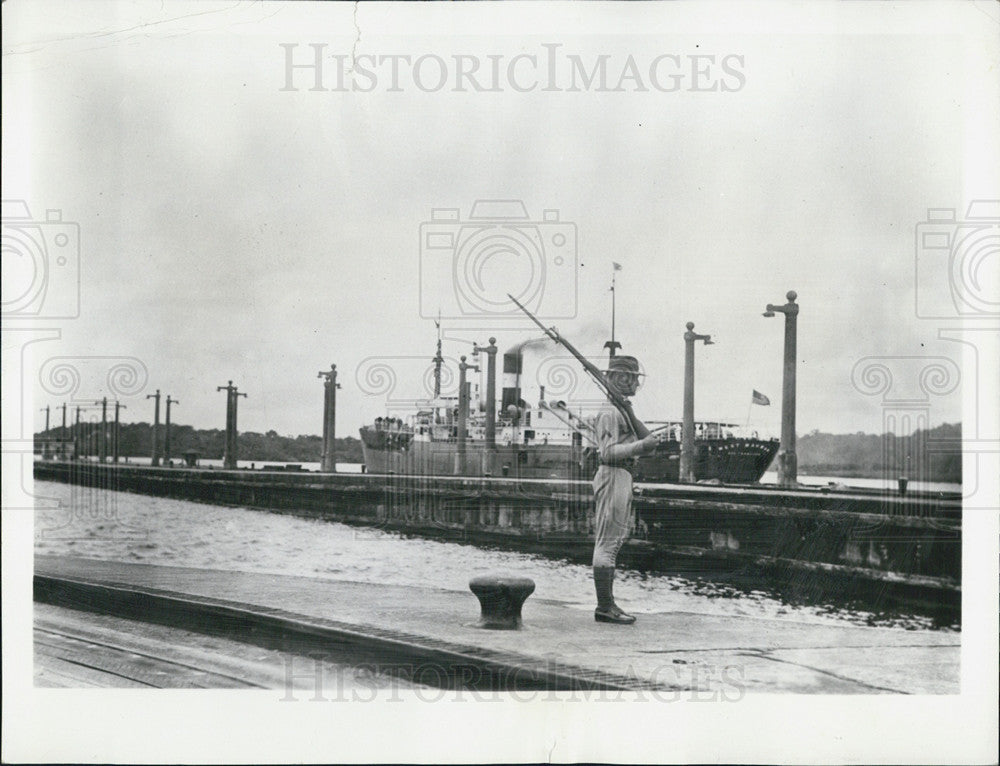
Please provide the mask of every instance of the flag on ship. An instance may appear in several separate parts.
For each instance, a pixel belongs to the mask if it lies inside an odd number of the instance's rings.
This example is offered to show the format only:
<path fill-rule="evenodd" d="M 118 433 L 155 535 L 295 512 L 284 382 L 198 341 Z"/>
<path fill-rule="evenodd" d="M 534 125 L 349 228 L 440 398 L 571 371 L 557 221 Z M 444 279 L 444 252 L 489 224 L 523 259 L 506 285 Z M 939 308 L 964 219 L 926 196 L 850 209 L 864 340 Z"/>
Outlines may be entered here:
<path fill-rule="evenodd" d="M 765 395 L 761 393 L 756 390 L 753 390 L 752 395 L 752 404 L 755 404 L 765 406 L 770 405 L 770 399 Z"/>
<path fill-rule="evenodd" d="M 613 262 L 613 270 L 616 271 L 620 271 L 622 268 L 620 264 L 616 262 Z"/>

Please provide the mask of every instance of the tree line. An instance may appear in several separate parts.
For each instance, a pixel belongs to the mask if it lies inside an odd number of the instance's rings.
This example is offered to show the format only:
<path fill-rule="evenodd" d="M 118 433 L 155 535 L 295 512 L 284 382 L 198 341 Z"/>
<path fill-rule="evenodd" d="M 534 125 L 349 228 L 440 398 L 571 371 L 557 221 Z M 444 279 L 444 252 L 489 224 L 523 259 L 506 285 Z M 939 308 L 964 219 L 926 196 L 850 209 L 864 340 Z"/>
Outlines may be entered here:
<path fill-rule="evenodd" d="M 272 430 L 265 433 L 247 431 L 239 433 L 238 441 L 239 459 L 255 461 L 292 462 L 320 462 L 322 454 L 322 437 L 314 435 L 282 436 Z M 190 426 L 171 424 L 171 458 L 180 459 L 185 451 L 194 451 L 203 459 L 222 459 L 225 446 L 225 431 L 221 429 L 196 429 Z M 149 457 L 152 452 L 152 425 L 147 422 L 120 424 L 119 441 L 119 455 L 123 457 Z M 360 440 L 352 437 L 335 438 L 336 455 L 338 462 L 361 463 L 363 459 Z M 87 423 L 81 439 L 81 450 L 86 454 L 98 454 L 100 424 Z M 36 435 L 36 439 L 59 438 L 60 427 Z M 162 455 L 165 426 L 160 424 L 160 446 Z M 108 454 L 111 454 L 110 442 L 113 425 L 108 425 Z"/>
<path fill-rule="evenodd" d="M 961 424 L 955 423 L 917 431 L 909 436 L 864 433 L 842 434 L 825 433 L 815 430 L 797 438 L 798 473 L 846 477 L 893 478 L 906 474 L 911 480 L 961 482 Z M 322 454 L 322 438 L 316 435 L 282 436 L 272 430 L 265 433 L 247 431 L 239 433 L 239 456 L 241 460 L 284 462 L 319 462 Z M 197 429 L 183 425 L 171 425 L 171 455 L 179 460 L 185 451 L 196 451 L 202 459 L 222 459 L 226 433 L 220 429 Z M 152 448 L 152 427 L 148 422 L 121 424 L 119 454 L 124 457 L 150 456 Z M 363 459 L 360 440 L 349 436 L 335 440 L 337 461 L 361 463 Z M 90 430 L 81 441 L 85 454 L 97 454 L 97 434 L 100 426 L 86 424 Z M 36 439 L 59 438 L 59 427 L 35 435 Z M 164 428 L 161 424 L 161 453 Z"/>
<path fill-rule="evenodd" d="M 962 472 L 961 423 L 946 424 L 930 429 L 921 429 L 908 436 L 897 436 L 891 433 L 883 434 L 833 434 L 814 431 L 797 438 L 796 449 L 800 474 L 827 475 L 844 477 L 895 478 L 904 475 L 913 480 L 961 483 Z"/>

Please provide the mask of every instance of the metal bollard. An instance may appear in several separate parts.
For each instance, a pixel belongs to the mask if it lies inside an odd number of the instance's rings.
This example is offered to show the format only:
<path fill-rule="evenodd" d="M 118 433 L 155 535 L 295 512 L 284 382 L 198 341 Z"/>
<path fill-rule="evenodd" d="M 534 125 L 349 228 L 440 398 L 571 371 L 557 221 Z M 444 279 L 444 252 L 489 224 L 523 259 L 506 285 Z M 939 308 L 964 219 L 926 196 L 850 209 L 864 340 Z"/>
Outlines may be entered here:
<path fill-rule="evenodd" d="M 535 589 L 535 583 L 529 578 L 506 575 L 495 574 L 475 577 L 469 582 L 469 587 L 479 600 L 481 605 L 481 618 L 476 627 L 499 630 L 517 630 L 522 626 L 521 609 L 525 601 Z"/>

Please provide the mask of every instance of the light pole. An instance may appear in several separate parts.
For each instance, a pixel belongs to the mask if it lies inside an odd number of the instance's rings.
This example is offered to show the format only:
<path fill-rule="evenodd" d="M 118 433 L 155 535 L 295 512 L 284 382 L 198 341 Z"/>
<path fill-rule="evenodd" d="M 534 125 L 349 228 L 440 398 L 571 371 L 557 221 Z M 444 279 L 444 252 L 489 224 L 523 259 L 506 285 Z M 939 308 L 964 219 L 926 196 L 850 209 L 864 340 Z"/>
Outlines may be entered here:
<path fill-rule="evenodd" d="M 81 421 L 80 417 L 81 413 L 81 406 L 77 404 L 76 409 L 74 435 L 74 457 L 78 460 L 81 456 L 82 449 L 81 432 Z"/>
<path fill-rule="evenodd" d="M 457 471 L 458 475 L 464 475 L 466 468 L 466 432 L 469 404 L 469 392 L 466 373 L 469 369 L 478 371 L 480 366 L 465 363 L 467 357 L 463 355 L 460 360 L 459 369 L 460 374 L 459 387 L 458 425 L 457 442 Z"/>
<path fill-rule="evenodd" d="M 113 463 L 117 464 L 119 461 L 120 439 L 120 409 L 126 408 L 126 405 L 121 405 L 119 401 L 115 400 L 115 417 L 112 441 L 113 457 Z"/>
<path fill-rule="evenodd" d="M 67 405 L 65 402 L 61 405 L 62 415 L 60 438 L 60 459 L 66 459 L 67 424 Z"/>
<path fill-rule="evenodd" d="M 317 376 L 324 379 L 323 439 L 323 448 L 321 458 L 321 470 L 325 472 L 336 472 L 335 438 L 336 412 L 336 390 L 342 387 L 337 381 L 337 372 L 335 364 L 331 364 L 330 371 L 320 371 Z"/>
<path fill-rule="evenodd" d="M 688 322 L 684 333 L 685 347 L 685 364 L 682 438 L 679 474 L 679 481 L 686 483 L 694 483 L 697 479 L 695 467 L 696 461 L 696 451 L 694 427 L 694 345 L 697 340 L 703 341 L 704 345 L 714 345 L 710 335 L 704 335 L 693 333 L 694 323 Z"/>
<path fill-rule="evenodd" d="M 226 436 L 224 458 L 224 469 L 237 469 L 237 405 L 239 396 L 247 397 L 246 393 L 240 393 L 230 380 L 226 386 L 218 386 L 217 391 L 227 391 Z"/>
<path fill-rule="evenodd" d="M 165 424 L 164 455 L 164 462 L 170 467 L 171 455 L 171 434 L 170 430 L 171 422 L 171 404 L 179 404 L 178 400 L 172 399 L 169 394 L 166 399 Z"/>
<path fill-rule="evenodd" d="M 482 347 L 474 345 L 475 352 L 484 351 L 487 355 L 486 391 L 485 396 L 485 412 L 486 416 L 485 431 L 486 452 L 484 456 L 485 462 L 482 467 L 484 473 L 492 475 L 494 468 L 494 458 L 496 450 L 496 423 L 497 415 L 496 392 L 496 359 L 498 351 L 495 337 L 490 337 L 488 346 Z"/>
<path fill-rule="evenodd" d="M 98 447 L 99 463 L 105 463 L 107 458 L 107 397 L 103 397 L 102 400 L 95 401 L 95 406 L 100 403 L 102 413 L 100 437 Z"/>
<path fill-rule="evenodd" d="M 796 369 L 797 317 L 800 306 L 795 303 L 797 296 L 796 291 L 789 291 L 786 295 L 788 302 L 780 306 L 767 304 L 763 317 L 773 317 L 778 313 L 783 313 L 785 318 L 783 382 L 782 395 L 782 417 L 781 438 L 778 455 L 778 483 L 782 486 L 795 486 L 797 482 L 797 468 L 795 423 L 796 407 Z"/>
<path fill-rule="evenodd" d="M 48 447 L 49 439 L 50 438 L 48 432 L 50 428 L 50 406 L 47 405 L 39 411 L 45 412 L 45 429 L 42 441 L 42 451 L 41 456 L 43 460 L 47 459 L 49 451 Z"/>
<path fill-rule="evenodd" d="M 152 436 L 152 445 L 151 466 L 159 466 L 160 462 L 159 428 L 160 420 L 160 402 L 161 394 L 158 388 L 155 393 L 146 396 L 147 400 L 151 398 L 155 399 L 155 415 Z"/>
<path fill-rule="evenodd" d="M 496 443 L 496 361 L 498 350 L 495 337 L 489 337 L 489 345 L 483 349 L 487 354 L 486 402 L 485 403 L 487 416 L 485 434 L 487 448 L 491 450 L 495 449 Z"/>

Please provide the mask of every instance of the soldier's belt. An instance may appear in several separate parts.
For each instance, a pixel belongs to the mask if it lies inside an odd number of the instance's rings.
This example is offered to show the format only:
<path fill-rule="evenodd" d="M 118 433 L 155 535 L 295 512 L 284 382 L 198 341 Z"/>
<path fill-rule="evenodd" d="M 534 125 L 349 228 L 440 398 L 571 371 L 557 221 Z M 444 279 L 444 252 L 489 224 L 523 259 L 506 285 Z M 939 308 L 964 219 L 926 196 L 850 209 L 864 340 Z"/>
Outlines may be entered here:
<path fill-rule="evenodd" d="M 634 459 L 628 458 L 623 461 L 609 461 L 599 460 L 599 465 L 615 468 L 620 468 L 626 470 L 631 474 L 633 472 L 635 465 Z"/>

